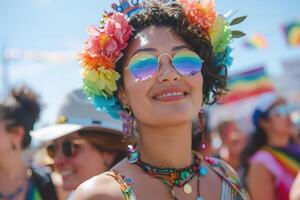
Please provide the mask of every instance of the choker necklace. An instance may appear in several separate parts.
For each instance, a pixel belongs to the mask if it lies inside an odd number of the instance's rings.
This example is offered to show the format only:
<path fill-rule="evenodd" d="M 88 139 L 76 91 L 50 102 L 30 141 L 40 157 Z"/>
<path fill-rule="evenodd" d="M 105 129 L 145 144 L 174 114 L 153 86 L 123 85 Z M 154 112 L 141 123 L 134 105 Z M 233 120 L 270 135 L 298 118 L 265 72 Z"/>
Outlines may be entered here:
<path fill-rule="evenodd" d="M 200 177 L 207 175 L 207 168 L 201 165 L 202 160 L 197 157 L 195 153 L 193 153 L 193 162 L 190 166 L 183 168 L 163 168 L 151 165 L 141 160 L 138 152 L 134 148 L 129 148 L 129 152 L 128 159 L 129 163 L 138 165 L 145 172 L 149 175 L 154 178 L 160 179 L 168 188 L 173 199 L 178 200 L 175 195 L 174 191 L 174 187 L 179 187 L 179 188 L 183 187 L 184 192 L 187 194 L 191 194 L 193 189 L 189 183 L 193 178 L 193 177 L 197 176 L 197 196 L 196 200 L 203 200 L 203 196 L 201 198 L 199 189 L 200 185 Z"/>
<path fill-rule="evenodd" d="M 24 189 L 22 185 L 18 187 L 15 192 L 11 193 L 12 194 L 4 195 L 4 194 L 0 192 L 0 199 L 14 200 L 18 195 L 22 193 Z"/>

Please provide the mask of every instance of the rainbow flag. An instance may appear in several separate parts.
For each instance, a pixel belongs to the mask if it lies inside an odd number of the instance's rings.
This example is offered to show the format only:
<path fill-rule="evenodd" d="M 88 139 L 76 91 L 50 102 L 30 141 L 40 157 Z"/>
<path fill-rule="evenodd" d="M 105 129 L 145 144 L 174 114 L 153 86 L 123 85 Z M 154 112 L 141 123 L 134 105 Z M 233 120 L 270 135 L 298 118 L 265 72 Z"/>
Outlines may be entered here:
<path fill-rule="evenodd" d="M 263 93 L 268 92 L 274 91 L 274 87 L 270 79 L 267 75 L 265 71 L 264 67 L 259 67 L 254 69 L 237 74 L 230 77 L 228 82 L 229 88 L 229 92 L 220 98 L 219 103 L 223 104 L 241 100 L 250 97 L 258 95 Z"/>
<path fill-rule="evenodd" d="M 268 42 L 265 36 L 259 33 L 254 33 L 245 41 L 244 46 L 248 48 L 255 49 L 263 49 L 268 47 Z"/>
<path fill-rule="evenodd" d="M 283 26 L 283 29 L 287 42 L 290 46 L 295 46 L 293 47 L 300 46 L 300 19 L 295 21 L 294 21 L 287 24 Z"/>

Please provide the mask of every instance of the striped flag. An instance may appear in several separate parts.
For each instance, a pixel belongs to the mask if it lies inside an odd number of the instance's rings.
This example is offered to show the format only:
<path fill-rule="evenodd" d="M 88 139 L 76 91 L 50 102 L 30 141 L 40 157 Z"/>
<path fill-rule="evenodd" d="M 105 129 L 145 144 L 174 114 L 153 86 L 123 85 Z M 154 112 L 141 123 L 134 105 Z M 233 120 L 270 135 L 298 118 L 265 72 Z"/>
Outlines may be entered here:
<path fill-rule="evenodd" d="M 300 44 L 300 19 L 289 23 L 283 26 L 283 29 L 287 42 L 290 46 L 294 46 L 294 47 L 298 46 L 299 48 Z"/>
<path fill-rule="evenodd" d="M 259 33 L 254 33 L 248 37 L 246 41 L 245 39 L 244 45 L 245 47 L 253 49 L 264 49 L 268 47 L 268 42 L 265 36 Z"/>
<path fill-rule="evenodd" d="M 275 90 L 275 89 L 270 79 L 267 75 L 265 71 L 264 67 L 259 67 L 254 69 L 237 74 L 230 77 L 228 82 L 229 88 L 229 92 L 220 98 L 219 103 L 223 104 L 241 100 L 250 97 L 258 95 L 266 92 L 270 92 Z"/>

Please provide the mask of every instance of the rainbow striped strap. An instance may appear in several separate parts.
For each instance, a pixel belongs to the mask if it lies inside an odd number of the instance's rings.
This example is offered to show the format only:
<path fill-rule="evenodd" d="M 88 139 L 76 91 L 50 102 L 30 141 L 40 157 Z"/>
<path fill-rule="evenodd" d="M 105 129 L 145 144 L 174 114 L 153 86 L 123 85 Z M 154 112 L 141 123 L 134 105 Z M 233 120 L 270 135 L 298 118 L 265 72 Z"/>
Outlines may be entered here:
<path fill-rule="evenodd" d="M 130 177 L 122 175 L 118 172 L 113 170 L 111 171 L 105 172 L 104 174 L 112 177 L 119 183 L 121 191 L 122 192 L 125 199 L 126 200 L 137 200 L 137 199 L 133 190 L 131 187 L 133 184 L 133 179 Z"/>
<path fill-rule="evenodd" d="M 270 153 L 276 160 L 291 176 L 296 177 L 296 176 L 300 169 L 300 162 L 298 161 L 286 152 L 283 150 L 278 149 L 270 147 L 263 147 L 262 150 Z"/>
<path fill-rule="evenodd" d="M 221 199 L 223 200 L 227 199 L 242 200 L 246 200 L 250 199 L 248 194 L 247 192 L 242 186 L 238 176 L 237 175 L 233 169 L 227 164 L 223 161 L 219 159 L 210 157 L 205 157 L 205 161 L 212 170 L 218 175 L 222 178 L 222 186 Z"/>

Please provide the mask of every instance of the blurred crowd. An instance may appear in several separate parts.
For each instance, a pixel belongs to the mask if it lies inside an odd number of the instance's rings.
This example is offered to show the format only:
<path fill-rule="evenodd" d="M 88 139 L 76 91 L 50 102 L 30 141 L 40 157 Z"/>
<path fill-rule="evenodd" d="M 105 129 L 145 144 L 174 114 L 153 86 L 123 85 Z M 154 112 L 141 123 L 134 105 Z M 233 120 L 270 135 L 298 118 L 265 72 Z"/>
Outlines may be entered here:
<path fill-rule="evenodd" d="M 72 192 L 83 182 L 92 177 L 108 170 L 126 156 L 127 148 L 122 133 L 122 122 L 111 118 L 107 114 L 94 110 L 80 89 L 72 91 L 64 97 L 64 104 L 60 105 L 56 123 L 37 129 L 34 126 L 39 117 L 41 109 L 40 98 L 36 93 L 26 86 L 12 88 L 9 96 L 0 103 L 0 199 L 17 200 L 21 199 L 34 200 L 45 199 L 53 200 L 72 199 Z M 200 155 L 216 157 L 229 163 L 236 171 L 252 199 L 300 200 L 300 130 L 290 116 L 299 114 L 299 110 L 295 109 L 287 100 L 273 93 L 268 93 L 260 96 L 252 115 L 253 131 L 249 132 L 244 131 L 243 124 L 234 120 L 223 121 L 214 127 L 209 127 L 209 111 L 204 111 L 204 122 L 202 131 L 192 131 L 193 150 Z M 37 145 L 31 145 L 32 137 Z"/>

